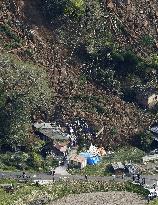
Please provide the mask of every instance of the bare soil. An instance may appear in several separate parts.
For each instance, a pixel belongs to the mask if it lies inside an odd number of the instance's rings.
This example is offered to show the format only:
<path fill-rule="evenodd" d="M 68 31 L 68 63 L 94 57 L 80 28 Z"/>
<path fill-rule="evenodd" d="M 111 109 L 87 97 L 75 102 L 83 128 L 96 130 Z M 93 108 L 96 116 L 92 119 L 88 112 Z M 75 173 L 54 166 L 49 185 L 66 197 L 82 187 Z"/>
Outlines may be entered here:
<path fill-rule="evenodd" d="M 118 96 L 116 96 L 109 92 L 96 87 L 96 85 L 87 81 L 82 84 L 80 79 L 81 75 L 82 65 L 78 62 L 69 63 L 70 57 L 70 51 L 65 46 L 60 43 L 58 37 L 52 27 L 48 25 L 40 9 L 40 0 L 11 0 L 9 1 L 4 1 L 0 15 L 2 25 L 9 27 L 11 33 L 19 37 L 22 41 L 21 43 L 7 51 L 7 53 L 13 53 L 21 59 L 26 61 L 29 60 L 33 62 L 37 65 L 43 65 L 48 72 L 48 77 L 50 80 L 51 89 L 54 94 L 54 99 L 52 105 L 52 112 L 55 117 L 59 117 L 64 122 L 69 122 L 76 117 L 82 117 L 89 121 L 98 130 L 104 126 L 104 133 L 98 141 L 105 146 L 112 145 L 126 144 L 133 135 L 137 134 L 146 129 L 155 121 L 154 116 L 148 113 L 142 111 L 133 103 L 126 103 Z M 148 31 L 149 26 L 143 31 L 142 24 L 138 24 L 142 22 L 141 18 L 145 18 L 150 26 L 150 34 L 154 37 L 156 43 L 157 21 L 157 8 L 155 0 L 150 1 L 150 5 L 147 6 L 146 1 L 141 0 L 139 5 L 136 0 L 128 1 L 132 10 L 133 11 L 128 11 L 129 5 L 127 5 L 126 1 L 113 1 L 114 7 L 110 9 L 109 17 L 112 23 L 111 27 L 116 33 L 116 38 L 120 40 L 120 44 L 129 45 L 127 44 L 135 45 L 139 51 L 138 40 L 144 31 L 145 35 Z M 12 45 L 12 40 L 11 36 L 3 32 L 1 39 L 2 43 L 0 50 L 6 52 L 2 45 Z M 126 31 L 125 33 L 114 25 L 113 19 L 119 21 Z M 98 107 L 103 109 L 105 113 L 100 113 L 97 111 Z M 113 129 L 117 131 L 111 139 L 111 133 Z M 149 13 L 151 13 L 151 20 L 149 17 Z M 93 96 L 96 99 L 93 101 Z M 116 2 L 123 2 L 121 3 L 114 3 Z M 129 26 L 133 26 L 133 29 Z"/>
<path fill-rule="evenodd" d="M 107 192 L 89 193 L 85 193 L 77 195 L 70 195 L 68 196 L 53 202 L 49 205 L 72 205 L 76 204 L 81 205 L 145 205 L 146 203 L 147 202 L 136 194 L 127 192 L 122 192 L 110 191 L 112 192 Z"/>

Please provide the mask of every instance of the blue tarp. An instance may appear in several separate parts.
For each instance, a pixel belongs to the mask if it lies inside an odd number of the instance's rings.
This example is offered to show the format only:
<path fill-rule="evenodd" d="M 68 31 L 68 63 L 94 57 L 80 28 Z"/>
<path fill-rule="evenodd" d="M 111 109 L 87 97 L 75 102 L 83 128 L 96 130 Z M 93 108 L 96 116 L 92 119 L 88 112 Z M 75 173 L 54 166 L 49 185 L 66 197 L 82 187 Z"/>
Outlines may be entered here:
<path fill-rule="evenodd" d="M 98 157 L 97 155 L 95 156 L 87 152 L 82 152 L 78 155 L 82 156 L 87 159 L 87 164 L 92 165 L 98 164 L 100 161 L 99 155 Z"/>

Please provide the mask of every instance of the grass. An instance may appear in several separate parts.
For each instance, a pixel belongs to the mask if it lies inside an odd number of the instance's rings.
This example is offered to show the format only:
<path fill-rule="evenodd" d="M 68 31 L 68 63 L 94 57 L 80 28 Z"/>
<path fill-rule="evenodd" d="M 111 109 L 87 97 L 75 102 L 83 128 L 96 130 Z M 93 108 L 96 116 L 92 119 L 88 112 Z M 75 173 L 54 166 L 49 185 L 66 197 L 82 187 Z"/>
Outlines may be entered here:
<path fill-rule="evenodd" d="M 31 183 L 26 184 L 18 183 L 17 181 L 13 180 L 0 180 L 0 184 L 14 184 L 15 190 L 13 193 L 6 193 L 1 187 L 0 190 L 0 205 L 6 205 L 25 204 L 24 202 L 25 202 L 30 199 L 30 198 L 33 194 L 34 193 L 41 193 L 42 191 L 44 192 L 46 190 L 45 187 L 36 187 L 35 185 L 31 185 Z M 23 203 L 19 203 L 22 201 Z"/>
<path fill-rule="evenodd" d="M 106 171 L 105 167 L 108 165 L 105 163 L 100 163 L 96 165 L 91 166 L 93 165 L 88 165 L 83 169 L 81 170 L 76 168 L 70 169 L 67 171 L 73 175 L 77 174 L 82 175 L 97 176 L 106 176 L 110 175 L 108 176 L 112 175 L 107 171 Z"/>
<path fill-rule="evenodd" d="M 148 204 L 151 205 L 158 205 L 158 199 L 156 199 L 152 201 Z"/>
<path fill-rule="evenodd" d="M 113 182 L 115 181 L 106 182 L 92 181 L 94 182 L 86 181 L 62 181 L 56 182 L 52 184 L 46 185 L 41 186 L 31 185 L 31 183 L 25 184 L 19 183 L 13 180 L 9 181 L 10 180 L 0 180 L 0 184 L 13 183 L 15 188 L 15 192 L 11 193 L 6 193 L 1 187 L 0 190 L 0 205 L 9 205 L 36 204 L 35 201 L 42 199 L 42 196 L 46 198 L 47 202 L 57 199 L 69 194 L 72 194 L 87 193 L 100 191 L 105 192 L 113 190 L 111 191 L 127 191 L 136 193 L 140 195 L 145 196 L 148 194 L 148 191 L 141 187 L 142 186 L 134 185 L 129 182 Z"/>
<path fill-rule="evenodd" d="M 146 153 L 141 150 L 137 148 L 133 147 L 125 147 L 123 148 L 119 148 L 117 152 L 115 153 L 113 158 L 112 161 L 119 161 L 123 162 L 128 161 L 128 162 L 130 161 L 134 163 L 140 163 L 142 162 L 142 158 L 145 154 Z"/>
<path fill-rule="evenodd" d="M 142 158 L 145 154 L 143 151 L 137 148 L 129 147 L 123 147 L 125 148 L 121 148 L 112 155 L 114 156 L 107 157 L 103 157 L 100 163 L 96 165 L 88 165 L 83 169 L 81 170 L 76 168 L 70 169 L 67 171 L 72 174 L 76 174 L 85 175 L 85 174 L 93 176 L 107 176 L 111 175 L 111 174 L 108 169 L 108 165 L 114 162 L 129 162 L 131 161 L 133 163 L 141 163 L 142 159 Z"/>

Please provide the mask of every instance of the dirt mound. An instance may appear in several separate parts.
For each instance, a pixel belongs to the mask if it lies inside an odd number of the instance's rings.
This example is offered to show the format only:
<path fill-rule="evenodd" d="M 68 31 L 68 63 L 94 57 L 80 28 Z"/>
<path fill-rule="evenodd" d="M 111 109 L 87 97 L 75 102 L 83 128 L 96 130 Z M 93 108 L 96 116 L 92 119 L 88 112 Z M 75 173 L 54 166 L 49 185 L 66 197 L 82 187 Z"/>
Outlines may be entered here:
<path fill-rule="evenodd" d="M 142 199 L 135 194 L 134 193 L 124 192 L 117 192 L 113 191 L 111 192 L 105 192 L 91 193 L 87 193 L 75 195 L 70 195 L 68 196 L 58 200 L 50 204 L 51 205 L 69 205 L 73 204 L 86 205 L 130 205 L 146 205 L 145 200 Z"/>

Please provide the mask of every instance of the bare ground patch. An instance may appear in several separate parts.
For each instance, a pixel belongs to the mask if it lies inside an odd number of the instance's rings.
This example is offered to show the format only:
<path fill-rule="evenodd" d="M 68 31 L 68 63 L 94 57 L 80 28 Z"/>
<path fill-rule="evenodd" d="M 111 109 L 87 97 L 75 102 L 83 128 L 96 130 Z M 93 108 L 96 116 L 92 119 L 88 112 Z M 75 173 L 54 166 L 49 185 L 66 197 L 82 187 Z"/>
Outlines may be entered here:
<path fill-rule="evenodd" d="M 146 201 L 136 194 L 134 193 L 124 192 L 114 191 L 110 191 L 108 192 L 104 192 L 90 193 L 86 193 L 75 195 L 72 194 L 56 201 L 53 202 L 49 205 L 69 205 L 73 204 L 84 205 L 145 205 L 146 203 Z"/>

